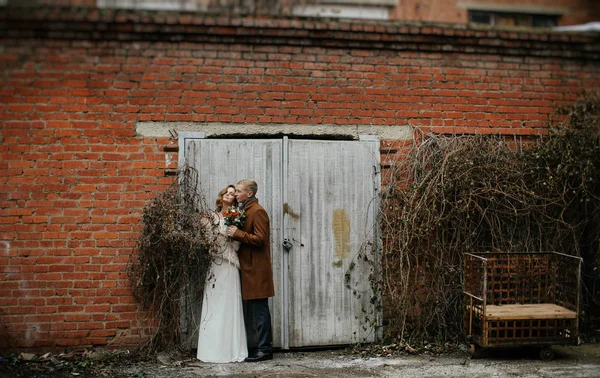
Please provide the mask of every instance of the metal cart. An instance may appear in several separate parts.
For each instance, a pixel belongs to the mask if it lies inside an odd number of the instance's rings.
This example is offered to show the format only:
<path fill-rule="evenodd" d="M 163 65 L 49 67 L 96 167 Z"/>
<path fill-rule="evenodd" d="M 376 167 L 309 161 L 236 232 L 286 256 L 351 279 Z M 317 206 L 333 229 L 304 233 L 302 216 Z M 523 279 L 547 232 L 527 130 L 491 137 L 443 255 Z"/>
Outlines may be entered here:
<path fill-rule="evenodd" d="M 506 253 L 484 252 L 484 253 L 464 253 L 464 289 L 466 310 L 465 315 L 465 330 L 473 343 L 471 349 L 474 354 L 481 348 L 533 346 L 540 349 L 540 357 L 545 360 L 551 360 L 555 355 L 550 345 L 578 344 L 581 270 L 582 258 L 554 252 L 520 253 Z"/>

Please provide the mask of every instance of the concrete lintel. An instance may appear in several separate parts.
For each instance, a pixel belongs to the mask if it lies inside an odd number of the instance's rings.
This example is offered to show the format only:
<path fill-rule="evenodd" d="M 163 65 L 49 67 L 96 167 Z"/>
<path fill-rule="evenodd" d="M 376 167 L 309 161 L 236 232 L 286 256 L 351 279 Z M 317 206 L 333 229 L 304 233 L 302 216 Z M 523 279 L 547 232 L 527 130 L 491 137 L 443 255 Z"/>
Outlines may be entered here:
<path fill-rule="evenodd" d="M 173 137 L 172 130 L 178 133 L 185 132 L 204 132 L 207 138 L 225 136 L 239 137 L 243 135 L 278 136 L 282 135 L 295 136 L 347 137 L 358 141 L 361 135 L 372 135 L 377 136 L 382 140 L 411 140 L 413 136 L 411 126 L 377 126 L 355 125 L 309 125 L 287 124 L 237 124 L 215 123 L 173 122 L 137 122 L 136 127 L 136 134 L 146 137 Z"/>

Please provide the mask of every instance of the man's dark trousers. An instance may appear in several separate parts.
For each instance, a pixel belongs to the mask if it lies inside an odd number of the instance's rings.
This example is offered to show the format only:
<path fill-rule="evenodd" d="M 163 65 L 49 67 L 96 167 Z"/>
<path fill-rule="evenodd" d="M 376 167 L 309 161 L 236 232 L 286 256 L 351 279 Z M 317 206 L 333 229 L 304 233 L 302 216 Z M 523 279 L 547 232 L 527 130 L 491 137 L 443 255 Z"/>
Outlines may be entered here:
<path fill-rule="evenodd" d="M 254 299 L 246 301 L 253 314 L 254 324 L 256 331 L 258 352 L 269 354 L 272 353 L 272 333 L 271 318 L 268 303 L 268 297 L 263 299 Z"/>

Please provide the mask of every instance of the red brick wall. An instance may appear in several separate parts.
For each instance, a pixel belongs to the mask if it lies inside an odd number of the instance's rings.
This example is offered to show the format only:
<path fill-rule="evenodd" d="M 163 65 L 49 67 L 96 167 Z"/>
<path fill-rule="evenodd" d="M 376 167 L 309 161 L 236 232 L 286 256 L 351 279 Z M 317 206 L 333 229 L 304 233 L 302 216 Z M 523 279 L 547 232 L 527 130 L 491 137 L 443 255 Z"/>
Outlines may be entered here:
<path fill-rule="evenodd" d="M 171 141 L 165 138 L 144 138 L 134 133 L 137 121 L 177 121 L 268 124 L 287 123 L 309 124 L 417 126 L 427 131 L 447 133 L 477 132 L 528 135 L 543 133 L 555 107 L 570 103 L 585 89 L 600 89 L 600 59 L 590 38 L 521 34 L 483 34 L 462 30 L 382 24 L 302 23 L 262 20 L 158 18 L 147 24 L 150 34 L 134 34 L 135 13 L 104 16 L 121 30 L 120 41 L 112 39 L 109 31 L 99 37 L 83 32 L 103 22 L 93 18 L 62 28 L 47 19 L 35 23 L 18 19 L 7 27 L 10 38 L 0 39 L 0 301 L 0 347 L 41 348 L 106 346 L 121 347 L 141 342 L 152 330 L 131 296 L 125 268 L 134 250 L 142 207 L 172 180 L 164 175 L 168 160 L 177 161 L 177 155 L 164 149 Z M 36 38 L 29 38 L 30 29 L 17 25 L 37 25 Z M 189 42 L 168 42 L 174 34 Z M 163 41 L 146 42 L 150 35 Z M 59 14 L 63 20 L 78 16 Z M 177 23 L 185 28 L 173 31 Z"/>

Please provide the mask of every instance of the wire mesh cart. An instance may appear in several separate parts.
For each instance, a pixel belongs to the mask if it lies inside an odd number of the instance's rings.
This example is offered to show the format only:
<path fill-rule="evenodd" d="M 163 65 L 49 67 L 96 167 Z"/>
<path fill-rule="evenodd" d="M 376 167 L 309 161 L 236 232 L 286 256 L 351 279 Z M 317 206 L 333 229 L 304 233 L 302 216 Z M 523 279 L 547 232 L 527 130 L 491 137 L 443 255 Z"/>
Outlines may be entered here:
<path fill-rule="evenodd" d="M 465 315 L 465 329 L 472 342 L 472 352 L 475 353 L 482 348 L 535 346 L 540 349 L 540 357 L 545 360 L 551 360 L 555 355 L 550 345 L 578 344 L 581 270 L 582 258 L 553 252 L 519 253 L 506 253 L 484 252 L 484 253 L 464 253 L 464 290 L 466 310 Z"/>

